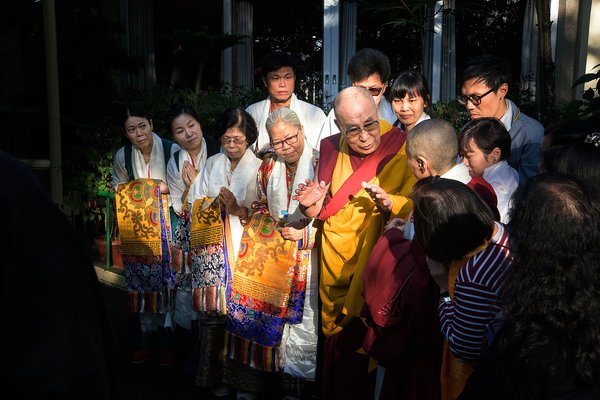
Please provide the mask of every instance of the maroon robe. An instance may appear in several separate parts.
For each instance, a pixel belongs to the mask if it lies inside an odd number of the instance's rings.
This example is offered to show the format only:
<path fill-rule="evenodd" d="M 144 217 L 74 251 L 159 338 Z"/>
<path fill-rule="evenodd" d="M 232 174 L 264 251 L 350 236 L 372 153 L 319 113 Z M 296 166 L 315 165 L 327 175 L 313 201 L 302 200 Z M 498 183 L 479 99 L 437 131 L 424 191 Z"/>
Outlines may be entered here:
<path fill-rule="evenodd" d="M 440 381 L 441 355 L 443 341 L 440 331 L 438 311 L 439 289 L 431 277 L 420 247 L 403 237 L 403 233 L 398 229 L 393 228 L 388 230 L 376 243 L 363 274 L 365 305 L 363 315 L 367 320 L 369 327 L 363 343 L 363 348 L 386 369 L 381 391 L 380 399 L 417 399 L 424 400 L 440 398 Z"/>

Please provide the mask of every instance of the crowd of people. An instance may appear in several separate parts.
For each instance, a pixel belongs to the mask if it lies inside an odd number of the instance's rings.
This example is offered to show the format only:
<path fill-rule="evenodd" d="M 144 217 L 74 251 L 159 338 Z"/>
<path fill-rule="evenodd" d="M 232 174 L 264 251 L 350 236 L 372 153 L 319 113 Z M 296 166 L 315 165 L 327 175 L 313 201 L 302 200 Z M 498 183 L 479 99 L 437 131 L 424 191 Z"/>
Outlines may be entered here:
<path fill-rule="evenodd" d="M 258 399 L 277 385 L 281 399 L 437 399 L 506 398 L 591 399 L 600 397 L 600 228 L 599 177 L 600 135 L 580 127 L 574 136 L 560 135 L 574 126 L 564 126 L 544 138 L 544 127 L 509 100 L 510 66 L 496 56 L 481 56 L 470 60 L 462 76 L 459 101 L 472 118 L 458 133 L 450 123 L 425 113 L 432 101 L 426 79 L 417 71 L 404 71 L 392 82 L 389 99 L 385 97 L 391 69 L 388 58 L 376 49 L 361 49 L 351 58 L 347 71 L 353 85 L 338 92 L 330 113 L 295 97 L 296 65 L 290 54 L 270 53 L 263 59 L 260 71 L 269 97 L 247 108 L 229 108 L 217 119 L 215 133 L 204 133 L 197 113 L 186 104 L 173 103 L 166 118 L 172 140 L 154 134 L 151 116 L 138 106 L 128 106 L 121 122 L 128 144 L 116 152 L 113 178 L 129 302 L 132 363 L 148 362 L 150 351 L 160 351 L 160 365 L 171 365 L 177 357 L 185 357 L 195 384 L 219 398 Z M 182 339 L 188 352 L 176 352 Z"/>

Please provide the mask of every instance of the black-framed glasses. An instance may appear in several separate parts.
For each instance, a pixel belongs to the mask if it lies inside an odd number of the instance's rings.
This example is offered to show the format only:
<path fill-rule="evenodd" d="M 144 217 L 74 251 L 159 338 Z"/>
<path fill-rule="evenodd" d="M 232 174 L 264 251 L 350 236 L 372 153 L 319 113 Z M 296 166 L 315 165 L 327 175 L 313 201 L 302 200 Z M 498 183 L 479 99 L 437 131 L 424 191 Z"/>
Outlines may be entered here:
<path fill-rule="evenodd" d="M 362 127 L 354 126 L 346 130 L 345 134 L 348 139 L 353 139 L 358 138 L 362 130 L 370 134 L 379 129 L 379 120 L 372 120 L 366 122 Z"/>
<path fill-rule="evenodd" d="M 278 150 L 282 148 L 284 143 L 288 145 L 292 145 L 298 142 L 298 138 L 300 129 L 299 127 L 298 130 L 296 134 L 287 138 L 275 142 L 271 142 L 271 147 L 276 150 Z"/>
<path fill-rule="evenodd" d="M 495 88 L 491 88 L 491 89 L 481 95 L 472 94 L 467 96 L 461 95 L 457 96 L 457 100 L 460 105 L 466 106 L 469 101 L 475 106 L 478 106 L 481 102 L 482 98 L 486 96 L 496 90 Z"/>
<path fill-rule="evenodd" d="M 372 97 L 375 97 L 379 95 L 383 89 L 383 87 L 372 87 L 358 86 L 365 88 L 370 93 Z"/>
<path fill-rule="evenodd" d="M 228 144 L 232 142 L 237 145 L 240 145 L 246 143 L 246 138 L 244 137 L 245 138 L 240 137 L 228 138 L 222 136 L 222 137 L 219 138 L 221 144 L 224 145 Z"/>

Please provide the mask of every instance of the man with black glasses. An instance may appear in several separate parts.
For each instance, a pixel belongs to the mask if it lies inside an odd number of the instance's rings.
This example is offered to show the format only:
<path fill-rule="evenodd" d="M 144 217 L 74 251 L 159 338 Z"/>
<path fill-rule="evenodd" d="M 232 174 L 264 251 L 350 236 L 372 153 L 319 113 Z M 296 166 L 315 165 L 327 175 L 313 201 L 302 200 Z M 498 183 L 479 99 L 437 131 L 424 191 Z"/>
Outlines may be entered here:
<path fill-rule="evenodd" d="M 353 86 L 366 88 L 373 98 L 377 107 L 377 112 L 379 120 L 385 120 L 392 126 L 397 118 L 390 104 L 384 97 L 390 75 L 390 63 L 388 57 L 377 49 L 365 48 L 358 51 L 350 60 L 348 65 L 347 72 Z M 339 129 L 334 121 L 334 113 L 332 109 L 328 116 L 328 122 L 324 124 L 320 139 L 339 133 Z"/>
<path fill-rule="evenodd" d="M 471 119 L 487 117 L 494 117 L 500 120 L 509 132 L 511 137 L 510 165 L 518 171 L 520 184 L 524 183 L 527 178 L 538 173 L 541 148 L 544 135 L 544 128 L 538 121 L 522 113 L 514 102 L 506 98 L 511 80 L 510 66 L 501 58 L 489 55 L 484 55 L 470 60 L 462 75 L 462 82 L 461 95 L 457 97 L 458 102 L 466 107 Z"/>
<path fill-rule="evenodd" d="M 315 173 L 315 180 L 299 186 L 295 193 L 305 216 L 319 219 L 322 223 L 319 233 L 320 251 L 319 291 L 321 300 L 321 325 L 324 336 L 322 363 L 322 399 L 373 398 L 368 372 L 369 356 L 360 351 L 367 328 L 360 318 L 364 303 L 362 274 L 369 256 L 387 221 L 396 217 L 406 219 L 413 206 L 408 194 L 416 180 L 407 164 L 405 148 L 406 133 L 380 118 L 373 95 L 366 88 L 350 87 L 339 92 L 334 103 L 335 122 L 341 132 L 321 140 L 318 177 Z"/>

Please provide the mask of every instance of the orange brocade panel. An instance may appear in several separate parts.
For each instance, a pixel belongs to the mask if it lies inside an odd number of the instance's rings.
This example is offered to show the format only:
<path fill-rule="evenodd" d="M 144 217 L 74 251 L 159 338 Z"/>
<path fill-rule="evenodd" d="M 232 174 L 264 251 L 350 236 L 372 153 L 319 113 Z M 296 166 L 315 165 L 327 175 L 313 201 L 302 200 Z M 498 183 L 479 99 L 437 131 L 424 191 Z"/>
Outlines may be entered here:
<path fill-rule="evenodd" d="M 162 255 L 161 238 L 160 209 L 160 181 L 149 179 L 139 179 L 119 185 L 116 195 L 117 218 L 118 222 L 122 253 L 126 255 L 157 256 Z M 167 209 L 164 215 L 166 220 L 169 214 Z M 165 206 L 169 207 L 165 200 Z"/>

